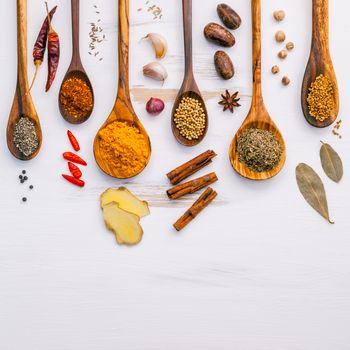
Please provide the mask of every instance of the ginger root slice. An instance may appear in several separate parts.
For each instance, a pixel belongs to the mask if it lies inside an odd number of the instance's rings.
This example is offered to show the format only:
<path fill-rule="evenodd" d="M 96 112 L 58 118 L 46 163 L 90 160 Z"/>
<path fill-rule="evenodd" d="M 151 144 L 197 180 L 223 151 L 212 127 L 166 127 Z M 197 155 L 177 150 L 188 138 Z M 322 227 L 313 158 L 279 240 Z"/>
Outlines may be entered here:
<path fill-rule="evenodd" d="M 131 245 L 135 245 L 141 241 L 143 234 L 143 230 L 139 223 L 140 217 L 134 214 L 124 210 L 119 207 L 117 203 L 113 202 L 106 204 L 103 208 L 103 214 L 104 220 L 106 225 L 109 230 L 113 231 L 119 244 Z"/>
<path fill-rule="evenodd" d="M 150 214 L 150 213 L 147 201 L 142 201 L 131 193 L 126 187 L 121 187 L 117 189 L 110 188 L 103 192 L 100 197 L 101 207 L 104 208 L 108 204 L 114 202 L 118 204 L 119 208 L 136 215 L 141 218 Z"/>

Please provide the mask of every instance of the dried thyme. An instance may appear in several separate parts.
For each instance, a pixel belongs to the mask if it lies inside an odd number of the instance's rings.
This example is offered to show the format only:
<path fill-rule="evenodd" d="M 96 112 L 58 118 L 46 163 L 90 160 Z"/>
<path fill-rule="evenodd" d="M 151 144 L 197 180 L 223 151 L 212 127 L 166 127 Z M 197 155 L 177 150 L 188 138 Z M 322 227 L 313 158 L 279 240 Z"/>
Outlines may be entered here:
<path fill-rule="evenodd" d="M 242 133 L 238 140 L 237 147 L 238 157 L 240 162 L 245 164 L 248 168 L 256 172 L 263 172 L 272 170 L 279 164 L 283 150 L 281 145 L 274 134 L 270 131 L 256 128 L 249 128 Z"/>
<path fill-rule="evenodd" d="M 16 147 L 25 157 L 29 157 L 36 151 L 39 145 L 36 129 L 34 122 L 29 118 L 23 115 L 15 125 L 14 130 L 13 140 Z"/>

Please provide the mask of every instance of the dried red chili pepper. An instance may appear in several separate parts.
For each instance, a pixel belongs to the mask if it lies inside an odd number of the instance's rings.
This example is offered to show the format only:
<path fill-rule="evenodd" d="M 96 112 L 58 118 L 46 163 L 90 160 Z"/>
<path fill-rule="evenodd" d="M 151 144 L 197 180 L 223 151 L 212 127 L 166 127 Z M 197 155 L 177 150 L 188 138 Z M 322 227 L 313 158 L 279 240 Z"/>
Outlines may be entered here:
<path fill-rule="evenodd" d="M 81 158 L 77 155 L 71 152 L 66 152 L 64 153 L 63 154 L 63 158 L 71 162 L 79 164 L 86 166 L 87 165 L 86 161 Z"/>
<path fill-rule="evenodd" d="M 67 132 L 67 134 L 69 139 L 72 146 L 75 151 L 79 151 L 80 150 L 80 146 L 77 140 L 73 134 L 69 129 Z"/>
<path fill-rule="evenodd" d="M 43 61 L 44 56 L 46 48 L 49 29 L 49 23 L 47 15 L 38 34 L 33 50 L 33 56 L 35 67 L 35 73 L 31 84 L 29 90 L 31 90 L 37 76 L 38 71 Z M 50 11 L 49 16 L 51 21 L 56 11 L 57 7 L 58 6 L 56 6 Z"/>
<path fill-rule="evenodd" d="M 83 180 L 75 178 L 75 177 L 68 175 L 62 174 L 62 177 L 68 181 L 69 182 L 75 185 L 80 187 L 84 187 L 85 186 L 85 182 Z"/>
<path fill-rule="evenodd" d="M 48 76 L 46 86 L 46 92 L 49 90 L 55 78 L 59 62 L 60 52 L 60 43 L 58 34 L 53 30 L 49 16 L 47 4 L 47 2 L 46 1 L 46 5 L 48 16 L 48 22 L 49 26 L 48 37 Z"/>
<path fill-rule="evenodd" d="M 71 162 L 68 162 L 68 166 L 71 173 L 75 178 L 80 179 L 82 175 L 82 173 L 78 166 L 77 166 Z"/>

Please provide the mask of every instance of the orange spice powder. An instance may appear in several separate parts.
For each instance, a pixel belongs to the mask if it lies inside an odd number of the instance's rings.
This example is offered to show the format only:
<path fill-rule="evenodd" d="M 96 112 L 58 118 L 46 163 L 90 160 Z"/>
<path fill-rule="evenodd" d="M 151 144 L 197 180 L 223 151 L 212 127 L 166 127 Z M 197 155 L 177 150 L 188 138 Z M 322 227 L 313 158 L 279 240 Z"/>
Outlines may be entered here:
<path fill-rule="evenodd" d="M 139 129 L 124 122 L 114 122 L 109 124 L 99 132 L 99 136 L 100 142 L 99 141 L 100 150 L 103 159 L 111 165 L 121 177 L 131 177 L 138 174 L 145 166 L 149 157 L 149 146 L 148 141 L 144 135 L 140 133 Z"/>

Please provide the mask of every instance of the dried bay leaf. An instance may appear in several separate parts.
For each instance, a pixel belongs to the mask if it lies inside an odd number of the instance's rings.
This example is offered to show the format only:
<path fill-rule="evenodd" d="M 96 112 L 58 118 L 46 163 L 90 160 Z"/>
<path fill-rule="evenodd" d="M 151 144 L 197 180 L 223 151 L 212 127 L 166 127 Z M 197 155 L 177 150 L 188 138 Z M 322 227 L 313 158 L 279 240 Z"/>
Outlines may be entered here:
<path fill-rule="evenodd" d="M 296 168 L 296 178 L 299 189 L 304 198 L 309 204 L 313 208 L 321 215 L 326 219 L 327 219 L 329 223 L 333 224 L 329 217 L 328 205 L 325 191 L 324 186 L 321 179 L 315 171 L 311 167 L 304 163 L 300 163 Z"/>
<path fill-rule="evenodd" d="M 320 155 L 322 166 L 327 176 L 332 180 L 338 183 L 342 179 L 343 175 L 343 166 L 342 161 L 337 152 L 328 144 L 321 141 L 322 145 L 320 151 Z"/>

